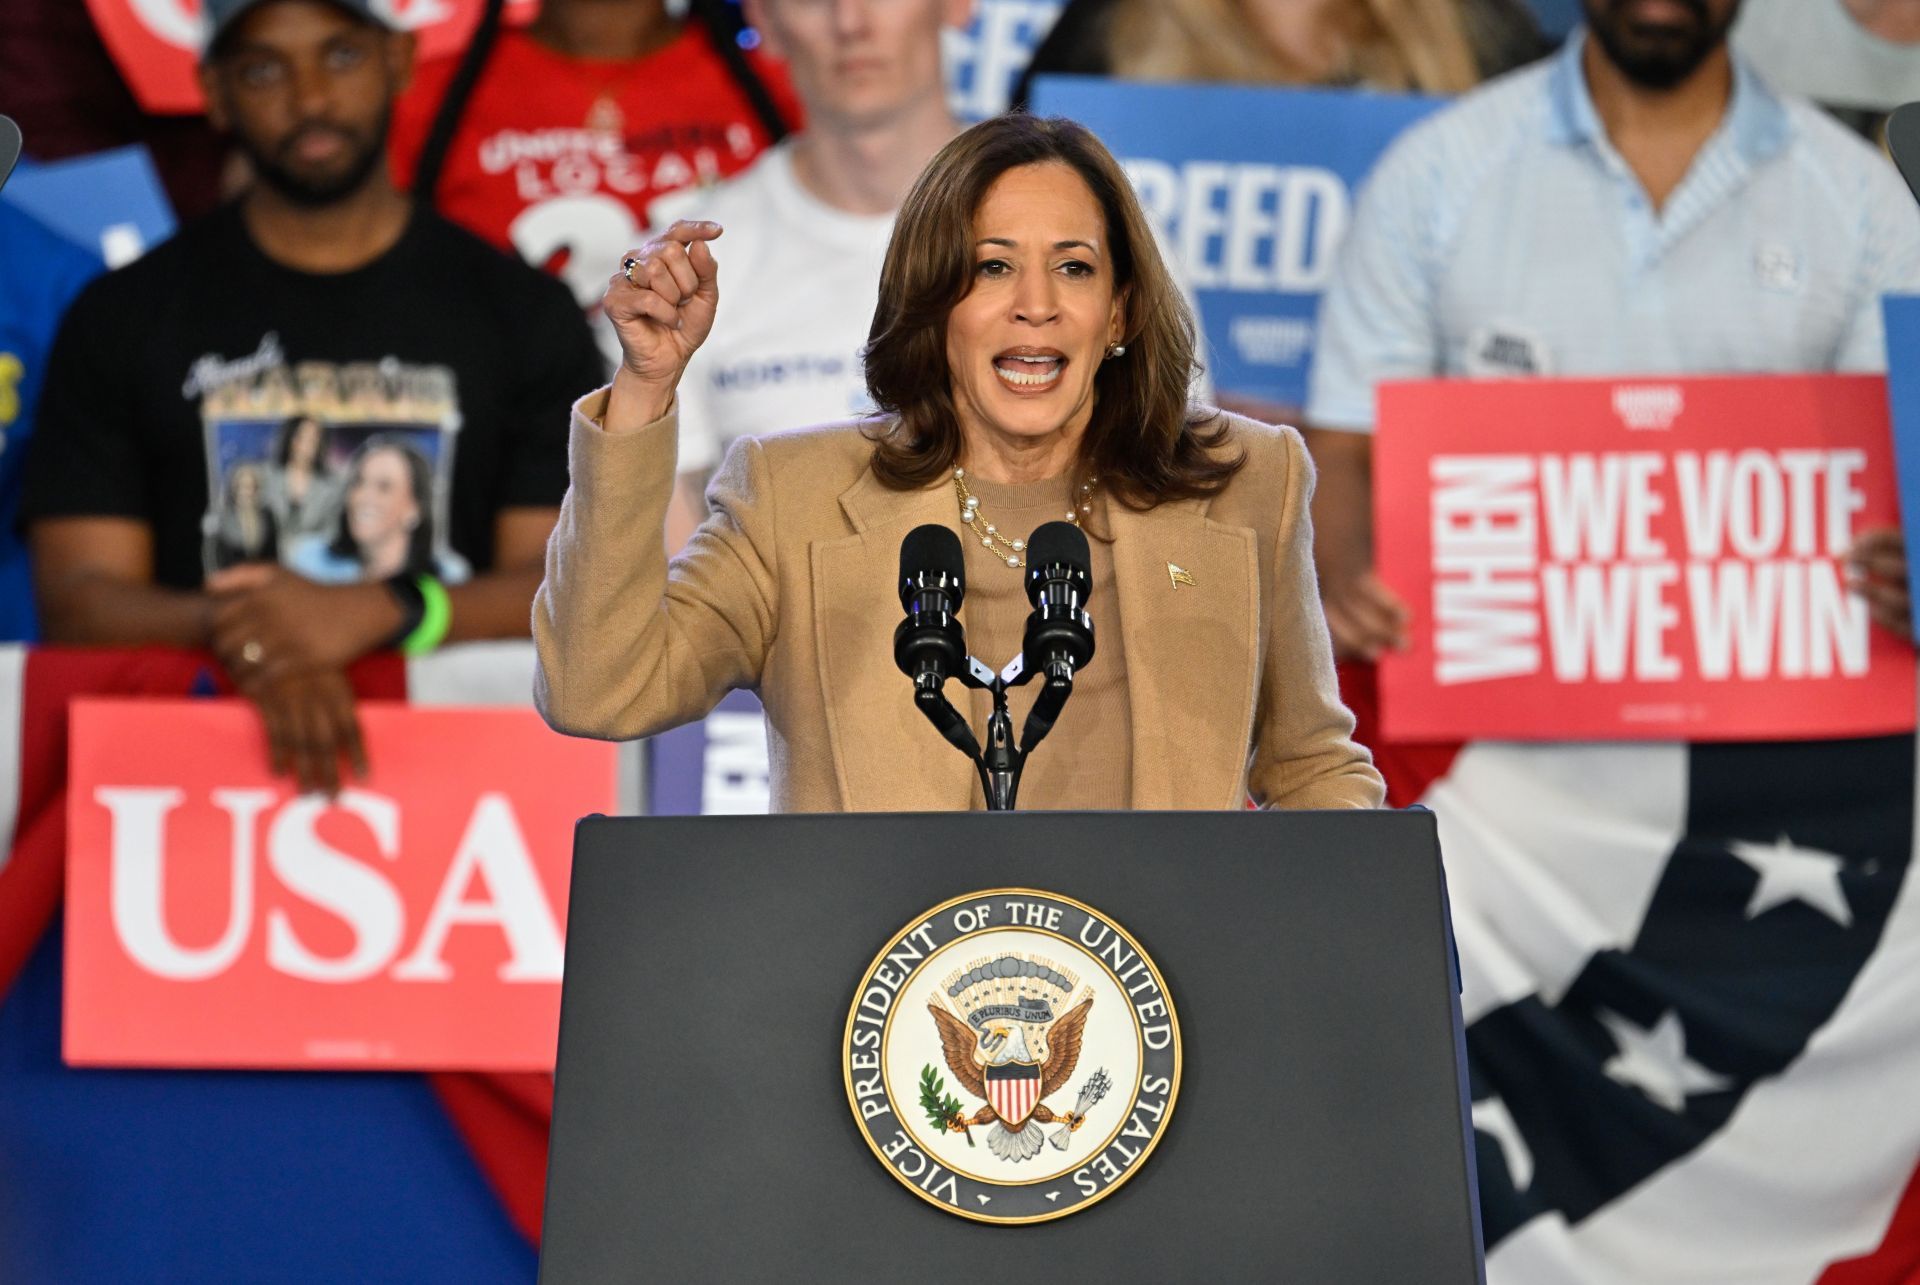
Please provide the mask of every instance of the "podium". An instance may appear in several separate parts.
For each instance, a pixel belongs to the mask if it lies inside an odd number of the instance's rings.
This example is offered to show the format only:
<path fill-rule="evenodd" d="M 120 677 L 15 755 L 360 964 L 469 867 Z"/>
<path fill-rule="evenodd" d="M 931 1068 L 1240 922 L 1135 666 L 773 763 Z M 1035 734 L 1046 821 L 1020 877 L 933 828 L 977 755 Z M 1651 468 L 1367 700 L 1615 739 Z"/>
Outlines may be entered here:
<path fill-rule="evenodd" d="M 1458 981 L 1433 816 L 1414 813 L 1064 813 L 585 819 L 576 830 L 541 1281 L 952 1282 L 1465 1282 L 1483 1281 Z"/>

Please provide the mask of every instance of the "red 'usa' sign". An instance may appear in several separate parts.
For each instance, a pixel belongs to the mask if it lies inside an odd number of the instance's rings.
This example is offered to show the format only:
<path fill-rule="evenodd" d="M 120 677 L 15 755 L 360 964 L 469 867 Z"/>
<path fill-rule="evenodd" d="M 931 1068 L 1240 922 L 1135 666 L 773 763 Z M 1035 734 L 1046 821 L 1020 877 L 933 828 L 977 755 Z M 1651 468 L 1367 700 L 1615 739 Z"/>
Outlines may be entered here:
<path fill-rule="evenodd" d="M 258 716 L 241 702 L 86 700 L 73 703 L 66 914 L 65 1058 L 80 1065 L 548 1070 L 555 1050 L 573 822 L 583 814 L 615 810 L 615 747 L 554 735 L 531 710 L 424 709 L 370 702 L 359 707 L 373 772 L 330 802 L 270 776 Z"/>
<path fill-rule="evenodd" d="M 1911 646 L 1870 623 L 1864 602 L 1848 591 L 1840 558 L 1861 531 L 1898 522 L 1885 384 L 1878 376 L 1822 376 L 1558 381 L 1434 381 L 1383 386 L 1374 456 L 1379 574 L 1413 609 L 1410 650 L 1381 665 L 1383 731 L 1391 739 L 1758 739 L 1863 736 L 1914 728 L 1915 662 Z"/>

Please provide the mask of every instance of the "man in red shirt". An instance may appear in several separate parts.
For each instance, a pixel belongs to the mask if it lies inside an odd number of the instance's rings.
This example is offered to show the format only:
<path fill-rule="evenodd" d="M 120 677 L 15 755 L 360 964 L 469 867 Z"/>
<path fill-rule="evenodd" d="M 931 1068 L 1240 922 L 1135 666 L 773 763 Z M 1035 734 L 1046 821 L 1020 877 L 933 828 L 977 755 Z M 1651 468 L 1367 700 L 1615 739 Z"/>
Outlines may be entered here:
<path fill-rule="evenodd" d="M 772 140 L 769 123 L 755 107 L 738 69 L 757 76 L 789 129 L 800 124 L 800 110 L 781 65 L 751 52 L 732 69 L 703 24 L 670 18 L 661 0 L 548 0 L 531 26 L 501 31 L 458 121 L 434 192 L 434 203 L 445 216 L 565 280 L 585 309 L 595 306 L 621 253 L 641 240 L 648 204 L 669 191 L 722 179 L 746 167 Z M 391 138 L 396 181 L 410 189 L 429 131 L 461 61 L 456 56 L 421 64 L 413 85 L 396 108 Z"/>

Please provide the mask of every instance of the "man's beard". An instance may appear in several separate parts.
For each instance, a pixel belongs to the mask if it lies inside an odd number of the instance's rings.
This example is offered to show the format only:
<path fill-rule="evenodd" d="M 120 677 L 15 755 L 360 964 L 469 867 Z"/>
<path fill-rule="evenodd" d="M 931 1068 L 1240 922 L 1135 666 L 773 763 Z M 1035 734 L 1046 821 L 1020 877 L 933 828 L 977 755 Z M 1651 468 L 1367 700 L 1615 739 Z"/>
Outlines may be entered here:
<path fill-rule="evenodd" d="M 1634 24 L 1626 14 L 1634 0 L 1582 0 L 1587 24 L 1610 61 L 1637 85 L 1656 90 L 1670 89 L 1686 81 L 1725 40 L 1739 6 L 1732 6 L 1723 20 L 1714 21 L 1706 0 L 1673 0 L 1692 15 L 1693 23 L 1683 26 L 1647 26 Z"/>
<path fill-rule="evenodd" d="M 387 107 L 372 130 L 359 133 L 333 126 L 305 125 L 291 132 L 272 153 L 241 131 L 235 131 L 234 138 L 260 182 L 294 204 L 314 208 L 332 205 L 358 192 L 385 158 L 384 146 L 391 113 Z M 344 140 L 349 149 L 347 164 L 325 175 L 302 174 L 288 159 L 303 135 L 316 128 L 329 130 Z"/>

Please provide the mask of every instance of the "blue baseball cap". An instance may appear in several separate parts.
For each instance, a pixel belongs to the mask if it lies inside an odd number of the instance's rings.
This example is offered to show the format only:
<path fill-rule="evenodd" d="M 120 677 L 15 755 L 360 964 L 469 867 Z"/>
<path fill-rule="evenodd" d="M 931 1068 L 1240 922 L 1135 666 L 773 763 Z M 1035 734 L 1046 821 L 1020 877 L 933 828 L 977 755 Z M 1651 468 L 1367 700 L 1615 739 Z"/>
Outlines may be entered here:
<path fill-rule="evenodd" d="M 277 2 L 274 0 L 202 0 L 202 12 L 206 27 L 206 36 L 202 51 L 202 58 L 211 55 L 220 40 L 240 18 L 264 4 Z M 354 17 L 389 30 L 400 29 L 389 13 L 388 0 L 324 0 L 334 7 Z"/>

